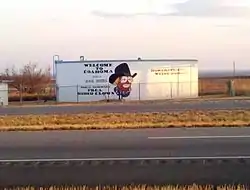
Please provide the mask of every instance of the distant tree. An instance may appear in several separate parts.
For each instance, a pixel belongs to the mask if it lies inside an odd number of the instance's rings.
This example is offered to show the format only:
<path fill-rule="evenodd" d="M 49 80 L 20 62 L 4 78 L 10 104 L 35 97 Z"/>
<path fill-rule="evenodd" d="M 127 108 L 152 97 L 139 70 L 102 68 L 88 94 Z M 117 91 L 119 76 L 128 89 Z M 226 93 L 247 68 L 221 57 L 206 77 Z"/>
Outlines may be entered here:
<path fill-rule="evenodd" d="M 18 90 L 19 91 L 20 91 L 23 85 L 23 76 L 21 75 L 19 70 L 14 67 L 16 66 L 12 66 L 12 68 L 6 68 L 2 74 L 1 75 L 1 80 L 3 80 L 12 81 L 9 84 L 9 86 L 14 88 Z"/>
<path fill-rule="evenodd" d="M 14 65 L 11 69 L 9 68 L 5 69 L 5 70 L 1 75 L 1 80 L 6 80 L 13 81 L 9 83 L 9 86 L 15 88 L 19 91 L 20 91 L 32 94 L 38 94 L 42 92 L 48 85 L 50 83 L 51 79 L 50 69 L 49 68 L 45 69 L 38 68 L 38 65 L 33 63 L 29 63 L 22 68 L 21 69 L 17 69 Z"/>
<path fill-rule="evenodd" d="M 31 94 L 37 93 L 41 93 L 49 84 L 51 80 L 51 78 L 50 69 L 48 68 L 44 70 L 40 68 L 38 68 L 37 64 L 34 64 L 30 63 L 26 65 L 23 67 L 21 74 L 23 77 L 23 83 L 26 88 L 26 91 Z"/>

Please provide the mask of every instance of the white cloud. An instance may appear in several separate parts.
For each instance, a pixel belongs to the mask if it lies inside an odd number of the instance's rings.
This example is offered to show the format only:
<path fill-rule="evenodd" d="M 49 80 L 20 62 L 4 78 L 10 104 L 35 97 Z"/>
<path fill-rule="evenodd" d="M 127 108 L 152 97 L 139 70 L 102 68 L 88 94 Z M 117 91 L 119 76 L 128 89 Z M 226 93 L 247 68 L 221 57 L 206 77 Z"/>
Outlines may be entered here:
<path fill-rule="evenodd" d="M 220 17 L 249 17 L 250 15 L 250 8 L 245 0 L 236 0 L 239 2 L 235 3 L 237 2 L 230 0 L 211 0 L 207 1 L 195 0 L 189 0 L 189 1 L 182 3 L 176 4 L 176 7 L 178 11 L 178 13 L 173 14 L 175 15 L 188 16 L 199 16 Z"/>
<path fill-rule="evenodd" d="M 105 0 L 107 1 L 99 0 L 92 0 L 92 9 L 94 14 L 106 16 L 126 16 L 147 15 L 166 15 L 175 13 L 177 10 L 173 5 L 176 3 L 182 3 L 188 1 L 186 0 Z"/>
<path fill-rule="evenodd" d="M 240 7 L 249 7 L 250 9 L 250 1 L 248 0 L 221 0 L 221 5 L 224 6 Z"/>
<path fill-rule="evenodd" d="M 250 16 L 250 0 L 135 0 L 105 0 L 107 1 L 99 0 L 92 0 L 92 13 L 96 15 L 103 16 L 133 16 L 142 15 L 165 16 L 196 16 L 220 17 L 246 17 Z"/>

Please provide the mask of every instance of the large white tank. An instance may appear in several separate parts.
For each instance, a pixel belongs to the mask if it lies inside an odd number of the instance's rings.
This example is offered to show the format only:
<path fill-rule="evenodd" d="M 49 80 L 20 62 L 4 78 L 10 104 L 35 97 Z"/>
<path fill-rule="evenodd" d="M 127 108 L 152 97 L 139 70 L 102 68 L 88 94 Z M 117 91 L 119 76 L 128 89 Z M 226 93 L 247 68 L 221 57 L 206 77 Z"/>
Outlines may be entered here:
<path fill-rule="evenodd" d="M 0 106 L 7 106 L 9 101 L 8 100 L 8 84 L 6 83 L 0 83 Z"/>
<path fill-rule="evenodd" d="M 189 59 L 153 59 L 151 60 L 104 60 L 82 61 L 58 61 L 56 64 L 56 82 L 58 87 L 57 96 L 59 102 L 74 102 L 97 101 L 107 99 L 118 99 L 120 93 L 124 99 L 135 100 L 145 100 L 162 99 L 183 98 L 198 97 L 198 69 L 197 60 Z"/>

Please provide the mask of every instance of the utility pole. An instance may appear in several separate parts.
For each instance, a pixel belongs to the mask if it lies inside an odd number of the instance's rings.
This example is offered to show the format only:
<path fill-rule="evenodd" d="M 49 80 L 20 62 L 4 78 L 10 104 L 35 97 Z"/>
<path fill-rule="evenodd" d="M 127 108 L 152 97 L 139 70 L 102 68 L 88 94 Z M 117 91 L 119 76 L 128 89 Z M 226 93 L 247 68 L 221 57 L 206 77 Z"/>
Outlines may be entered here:
<path fill-rule="evenodd" d="M 236 73 L 235 62 L 234 60 L 233 65 L 233 78 L 235 78 Z"/>
<path fill-rule="evenodd" d="M 54 55 L 53 58 L 53 78 L 55 81 L 56 75 L 56 62 L 55 64 L 56 58 L 55 60 L 56 56 L 58 61 L 60 59 L 59 56 L 60 55 Z"/>

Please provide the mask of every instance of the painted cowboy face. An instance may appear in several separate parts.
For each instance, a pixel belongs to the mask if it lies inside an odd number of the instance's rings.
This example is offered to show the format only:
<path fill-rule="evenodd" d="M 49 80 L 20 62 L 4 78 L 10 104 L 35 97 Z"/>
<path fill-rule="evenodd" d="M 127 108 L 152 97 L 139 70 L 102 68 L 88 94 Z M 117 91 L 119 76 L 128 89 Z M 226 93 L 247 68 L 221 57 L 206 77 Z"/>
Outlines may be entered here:
<path fill-rule="evenodd" d="M 131 85 L 133 81 L 133 78 L 130 76 L 122 76 L 118 78 L 116 82 L 117 86 L 118 87 L 120 91 L 124 91 L 126 92 L 131 90 Z"/>

